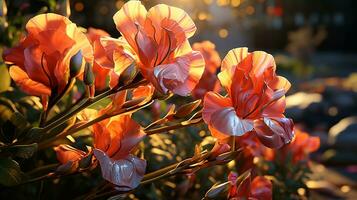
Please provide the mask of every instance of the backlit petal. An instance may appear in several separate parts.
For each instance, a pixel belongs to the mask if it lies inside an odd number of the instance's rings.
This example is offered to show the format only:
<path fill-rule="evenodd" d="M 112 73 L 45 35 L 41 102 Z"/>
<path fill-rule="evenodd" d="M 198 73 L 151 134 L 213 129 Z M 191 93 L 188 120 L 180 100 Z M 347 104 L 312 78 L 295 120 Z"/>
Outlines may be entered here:
<path fill-rule="evenodd" d="M 138 50 L 136 43 L 135 38 L 138 32 L 138 26 L 144 26 L 145 21 L 147 13 L 146 9 L 145 8 L 141 3 L 140 1 L 130 1 L 126 3 L 125 3 L 121 9 L 113 16 L 114 21 L 118 30 L 128 42 L 132 48 L 136 51 Z"/>
<path fill-rule="evenodd" d="M 145 173 L 146 165 L 146 161 L 131 155 L 119 160 L 115 160 L 110 158 L 102 151 L 98 149 L 94 149 L 94 155 L 98 160 L 100 164 L 103 178 L 108 181 L 116 185 L 118 190 L 123 191 L 128 191 L 136 188 L 139 184 Z"/>
<path fill-rule="evenodd" d="M 39 96 L 46 95 L 50 95 L 51 93 L 51 89 L 44 85 L 38 82 L 31 80 L 28 76 L 25 71 L 24 71 L 19 67 L 15 66 L 11 66 L 9 71 L 10 75 L 12 78 L 21 89 L 22 90 L 28 94 L 31 95 Z"/>
<path fill-rule="evenodd" d="M 223 109 L 232 107 L 232 103 L 230 98 L 228 98 L 224 97 L 219 94 L 212 92 L 207 92 L 204 98 L 203 105 L 203 109 L 202 116 L 204 120 L 207 124 L 209 124 L 211 120 L 211 115 L 215 112 Z"/>
<path fill-rule="evenodd" d="M 291 119 L 287 118 L 264 118 L 261 120 L 256 120 L 254 123 L 254 130 L 255 130 L 258 137 L 262 143 L 266 146 L 270 148 L 279 148 L 288 143 L 292 140 L 294 134 L 293 129 L 293 123 Z"/>

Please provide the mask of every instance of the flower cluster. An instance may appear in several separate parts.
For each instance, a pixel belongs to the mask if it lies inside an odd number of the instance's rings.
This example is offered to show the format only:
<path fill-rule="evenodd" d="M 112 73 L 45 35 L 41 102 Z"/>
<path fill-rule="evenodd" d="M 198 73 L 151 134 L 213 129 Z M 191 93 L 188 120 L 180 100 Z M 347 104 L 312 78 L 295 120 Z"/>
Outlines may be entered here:
<path fill-rule="evenodd" d="M 21 90 L 30 95 L 41 97 L 43 107 L 43 112 L 38 128 L 31 133 L 38 131 L 40 136 L 34 140 L 39 143 L 41 148 L 53 146 L 53 141 L 83 130 L 90 131 L 91 146 L 85 151 L 67 144 L 60 144 L 54 148 L 60 165 L 56 172 L 67 173 L 80 172 L 100 166 L 103 178 L 115 186 L 118 191 L 125 192 L 135 189 L 143 181 L 153 181 L 162 176 L 183 173 L 192 175 L 199 169 L 227 163 L 232 160 L 243 158 L 246 162 L 238 168 L 239 177 L 234 171 L 229 174 L 229 199 L 270 199 L 272 195 L 272 183 L 263 176 L 259 176 L 252 170 L 254 166 L 253 157 L 266 155 L 270 152 L 266 148 L 282 148 L 283 152 L 292 150 L 296 162 L 303 159 L 306 153 L 316 150 L 318 142 L 301 133 L 289 146 L 283 147 L 291 141 L 294 135 L 293 121 L 284 116 L 285 104 L 285 95 L 290 87 L 289 81 L 276 74 L 276 66 L 273 56 L 262 51 L 248 52 L 248 48 L 239 48 L 229 51 L 222 62 L 214 44 L 208 41 L 193 44 L 192 49 L 189 40 L 196 32 L 196 26 L 186 12 L 181 9 L 161 4 L 153 7 L 147 11 L 140 1 L 129 1 L 114 15 L 113 20 L 122 37 L 113 38 L 103 30 L 90 28 L 85 32 L 65 17 L 53 13 L 39 15 L 31 19 L 26 26 L 27 34 L 16 47 L 7 50 L 3 55 L 4 59 L 10 65 L 10 75 Z M 209 152 L 196 145 L 195 155 L 175 165 L 162 169 L 157 172 L 147 173 L 145 155 L 141 144 L 148 136 L 204 122 L 217 140 L 213 148 Z M 169 98 L 175 94 L 181 96 L 192 96 L 196 101 L 187 103 L 176 109 L 173 105 L 164 117 L 157 115 L 157 119 L 147 126 L 132 117 L 133 113 L 144 108 L 155 100 Z M 51 110 L 63 97 L 76 89 L 80 94 L 78 98 L 68 95 L 72 105 L 65 109 L 59 114 Z M 104 98 L 110 102 L 98 109 L 88 108 Z M 81 91 L 81 86 L 86 85 L 85 91 Z M 221 67 L 217 78 L 216 72 Z"/>

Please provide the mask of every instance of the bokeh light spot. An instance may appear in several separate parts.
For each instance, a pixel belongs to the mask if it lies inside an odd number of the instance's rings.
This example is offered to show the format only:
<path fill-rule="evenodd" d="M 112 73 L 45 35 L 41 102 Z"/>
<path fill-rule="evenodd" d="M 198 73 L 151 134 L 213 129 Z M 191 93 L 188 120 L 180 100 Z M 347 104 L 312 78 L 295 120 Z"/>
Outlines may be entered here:
<path fill-rule="evenodd" d="M 76 2 L 74 6 L 75 11 L 80 12 L 82 12 L 84 9 L 84 4 L 81 2 Z"/>
<path fill-rule="evenodd" d="M 347 193 L 351 190 L 350 186 L 346 185 L 343 185 L 340 189 L 343 193 Z"/>
<path fill-rule="evenodd" d="M 241 0 L 231 0 L 231 4 L 233 7 L 237 7 L 241 4 Z"/>
<path fill-rule="evenodd" d="M 223 29 L 220 29 L 218 33 L 219 37 L 223 38 L 227 38 L 229 33 L 227 29 L 221 28 Z"/>

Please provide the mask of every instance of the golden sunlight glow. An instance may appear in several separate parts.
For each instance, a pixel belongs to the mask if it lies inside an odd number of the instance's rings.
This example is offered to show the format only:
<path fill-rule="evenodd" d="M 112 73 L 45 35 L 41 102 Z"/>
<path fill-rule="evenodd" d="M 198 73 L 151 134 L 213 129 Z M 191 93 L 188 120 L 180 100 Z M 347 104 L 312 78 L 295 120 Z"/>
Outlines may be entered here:
<path fill-rule="evenodd" d="M 198 15 L 198 19 L 202 21 L 209 19 L 208 18 L 208 14 L 204 12 L 199 12 Z"/>
<path fill-rule="evenodd" d="M 218 0 L 216 1 L 217 5 L 221 7 L 222 6 L 227 6 L 229 4 L 229 0 Z"/>
<path fill-rule="evenodd" d="M 220 29 L 218 33 L 219 37 L 224 38 L 226 38 L 227 37 L 229 33 L 227 29 L 223 28 L 221 29 Z"/>
<path fill-rule="evenodd" d="M 214 0 L 204 0 L 204 3 L 208 5 L 212 4 L 212 1 Z"/>
<path fill-rule="evenodd" d="M 322 101 L 322 97 L 320 94 L 316 93 L 309 93 L 300 92 L 296 93 L 287 97 L 286 98 L 286 107 L 289 108 L 296 106 L 302 109 L 303 109 L 307 108 L 310 104 L 315 103 L 321 102 Z"/>
<path fill-rule="evenodd" d="M 124 2 L 122 0 L 118 0 L 116 3 L 116 8 L 119 9 L 124 5 Z"/>
<path fill-rule="evenodd" d="M 84 4 L 82 2 L 79 2 L 75 3 L 74 7 L 75 11 L 80 12 L 84 10 Z"/>
<path fill-rule="evenodd" d="M 351 190 L 350 186 L 346 185 L 343 185 L 340 189 L 343 193 L 347 193 Z"/>
<path fill-rule="evenodd" d="M 249 15 L 251 15 L 255 13 L 255 8 L 252 6 L 248 6 L 246 9 L 246 13 Z"/>
<path fill-rule="evenodd" d="M 307 191 L 303 188 L 299 188 L 297 191 L 300 196 L 304 196 L 306 192 Z"/>
<path fill-rule="evenodd" d="M 231 4 L 233 7 L 237 7 L 241 4 L 241 0 L 231 0 Z"/>

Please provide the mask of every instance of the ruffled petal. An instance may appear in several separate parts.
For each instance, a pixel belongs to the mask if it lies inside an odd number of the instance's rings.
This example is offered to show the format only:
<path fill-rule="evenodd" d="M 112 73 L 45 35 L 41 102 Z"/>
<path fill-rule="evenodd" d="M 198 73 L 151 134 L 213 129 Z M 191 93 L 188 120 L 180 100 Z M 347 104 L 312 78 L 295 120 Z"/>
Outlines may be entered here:
<path fill-rule="evenodd" d="M 114 69 L 115 73 L 119 75 L 131 64 L 132 64 L 134 60 L 134 56 L 132 51 L 130 47 L 126 41 L 122 38 L 116 39 L 108 37 L 101 37 L 100 42 L 103 47 L 105 51 L 106 56 L 99 56 L 96 60 L 96 62 L 105 68 Z"/>
<path fill-rule="evenodd" d="M 41 14 L 34 17 L 30 19 L 26 25 L 26 29 L 30 35 L 36 35 L 45 30 L 65 30 L 67 25 L 68 25 L 72 23 L 69 19 L 63 16 L 56 14 L 52 13 L 49 13 L 45 14 Z"/>
<path fill-rule="evenodd" d="M 120 159 L 127 156 L 137 145 L 146 135 L 141 128 L 140 125 L 133 120 L 130 115 L 124 115 L 122 116 L 117 116 L 112 118 L 110 123 L 107 127 L 111 135 L 111 141 L 109 149 L 106 152 L 111 158 L 116 159 Z"/>
<path fill-rule="evenodd" d="M 232 106 L 231 99 L 223 97 L 218 94 L 212 92 L 208 92 L 205 96 L 203 106 L 203 111 L 202 115 L 205 122 L 210 126 L 215 129 L 220 133 L 225 134 L 228 136 L 240 136 L 247 132 L 251 131 L 253 128 L 253 123 L 249 120 L 245 120 L 238 117 L 237 114 Z"/>
<path fill-rule="evenodd" d="M 20 67 L 16 66 L 12 66 L 9 71 L 10 75 L 12 78 L 21 89 L 22 90 L 28 94 L 31 95 L 38 96 L 47 95 L 47 96 L 51 95 L 51 89 L 41 83 L 35 81 L 29 78 L 26 72 L 21 69 Z"/>
<path fill-rule="evenodd" d="M 190 17 L 184 10 L 164 4 L 159 4 L 149 9 L 147 14 L 147 18 L 151 23 L 154 27 L 158 34 L 161 30 L 161 29 L 165 29 L 175 34 L 175 38 L 179 38 L 179 37 L 182 32 L 187 39 L 193 36 L 196 30 L 196 27 L 193 21 Z M 156 33 L 155 38 L 156 42 L 161 40 L 161 36 Z"/>
<path fill-rule="evenodd" d="M 270 148 L 279 148 L 288 143 L 291 141 L 294 135 L 293 128 L 293 122 L 291 119 L 287 118 L 278 118 L 274 117 L 272 118 L 268 118 L 264 118 L 259 120 L 255 120 L 254 125 L 254 129 L 260 141 L 266 146 Z"/>
<path fill-rule="evenodd" d="M 218 76 L 219 79 L 223 87 L 225 87 L 228 91 L 230 87 L 232 82 L 232 78 L 236 68 L 238 65 L 240 63 L 249 55 L 248 50 L 248 48 L 243 47 L 245 48 L 238 48 L 230 50 L 223 60 L 222 59 L 221 71 Z"/>
<path fill-rule="evenodd" d="M 94 149 L 94 155 L 98 160 L 100 164 L 103 178 L 108 181 L 116 185 L 119 191 L 128 191 L 133 189 L 137 187 L 142 179 L 145 173 L 146 165 L 146 161 L 142 159 L 136 157 L 132 155 L 128 155 L 128 156 L 124 158 L 119 160 L 115 160 L 110 158 L 102 151 L 98 149 Z"/>
<path fill-rule="evenodd" d="M 254 74 L 254 76 L 259 77 L 263 75 L 267 70 L 269 68 L 273 68 L 273 70 L 274 72 L 276 67 L 275 63 L 274 58 L 272 55 L 267 53 L 263 51 L 254 51 L 252 54 L 252 67 L 251 74 Z"/>
<path fill-rule="evenodd" d="M 125 3 L 121 9 L 113 16 L 114 21 L 116 25 L 117 29 L 134 49 L 137 53 L 138 48 L 136 43 L 135 38 L 138 32 L 138 27 L 140 26 L 144 26 L 147 13 L 146 9 L 145 8 L 141 3 L 140 1 L 130 1 L 126 3 Z"/>
<path fill-rule="evenodd" d="M 231 136 L 240 136 L 252 130 L 253 128 L 253 123 L 251 120 L 247 120 L 239 118 L 236 113 L 233 107 L 216 111 L 216 112 L 212 113 L 211 118 L 210 125 L 222 133 Z"/>
<path fill-rule="evenodd" d="M 187 96 L 193 89 L 196 86 L 200 79 L 204 70 L 204 60 L 202 56 L 199 52 L 194 51 L 189 54 L 184 56 L 182 56 L 177 58 L 175 63 L 157 66 L 154 70 L 154 74 L 161 89 L 162 93 L 166 93 L 170 90 L 179 95 L 183 96 Z"/>
<path fill-rule="evenodd" d="M 232 103 L 230 98 L 228 98 L 224 97 L 219 94 L 212 92 L 207 92 L 204 98 L 203 105 L 203 109 L 202 116 L 204 120 L 207 124 L 209 124 L 211 120 L 211 115 L 215 112 L 223 109 L 232 107 Z"/>

